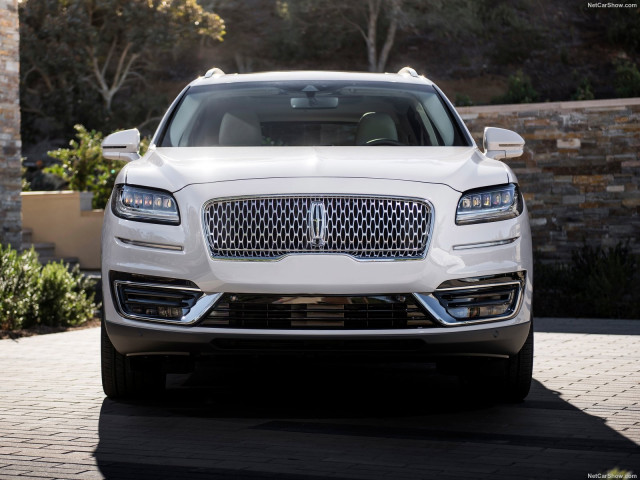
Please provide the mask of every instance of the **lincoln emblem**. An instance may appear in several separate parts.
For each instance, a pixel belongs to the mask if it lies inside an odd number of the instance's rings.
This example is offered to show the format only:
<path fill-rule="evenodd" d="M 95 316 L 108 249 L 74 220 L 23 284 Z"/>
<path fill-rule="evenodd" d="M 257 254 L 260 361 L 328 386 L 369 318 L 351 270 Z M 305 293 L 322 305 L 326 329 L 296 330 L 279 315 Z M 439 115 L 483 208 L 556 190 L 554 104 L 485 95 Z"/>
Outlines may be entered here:
<path fill-rule="evenodd" d="M 322 202 L 318 201 L 312 201 L 308 214 L 308 228 L 309 240 L 312 246 L 317 247 L 322 247 L 326 244 L 327 222 L 327 215 L 326 208 Z"/>

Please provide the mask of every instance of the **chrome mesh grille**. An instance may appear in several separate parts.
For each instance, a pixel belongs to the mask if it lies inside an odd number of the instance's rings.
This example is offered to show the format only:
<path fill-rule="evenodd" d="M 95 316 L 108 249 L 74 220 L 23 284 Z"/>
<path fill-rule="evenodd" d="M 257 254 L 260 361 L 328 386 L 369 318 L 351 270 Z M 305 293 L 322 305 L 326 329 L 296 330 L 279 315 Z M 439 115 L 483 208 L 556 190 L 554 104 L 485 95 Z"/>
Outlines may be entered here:
<path fill-rule="evenodd" d="M 428 244 L 432 214 L 429 204 L 421 200 L 399 197 L 387 197 L 326 195 L 328 196 L 281 196 L 210 200 L 204 207 L 204 230 L 211 256 L 218 258 L 257 259 L 275 259 L 291 253 L 331 253 L 348 254 L 360 259 L 414 259 L 423 257 Z M 316 226 L 322 222 L 322 229 Z"/>

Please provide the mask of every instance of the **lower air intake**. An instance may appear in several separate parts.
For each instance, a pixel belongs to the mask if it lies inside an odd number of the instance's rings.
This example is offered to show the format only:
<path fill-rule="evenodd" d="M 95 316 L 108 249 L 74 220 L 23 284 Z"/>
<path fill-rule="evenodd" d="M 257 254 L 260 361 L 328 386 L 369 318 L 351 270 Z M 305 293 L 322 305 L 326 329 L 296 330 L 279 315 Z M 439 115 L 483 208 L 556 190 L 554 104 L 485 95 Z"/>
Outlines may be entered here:
<path fill-rule="evenodd" d="M 415 301 L 411 295 L 375 296 L 295 296 L 236 294 L 226 293 L 199 325 L 207 327 L 251 329 L 317 329 L 340 330 L 427 328 L 435 326 L 431 318 Z"/>

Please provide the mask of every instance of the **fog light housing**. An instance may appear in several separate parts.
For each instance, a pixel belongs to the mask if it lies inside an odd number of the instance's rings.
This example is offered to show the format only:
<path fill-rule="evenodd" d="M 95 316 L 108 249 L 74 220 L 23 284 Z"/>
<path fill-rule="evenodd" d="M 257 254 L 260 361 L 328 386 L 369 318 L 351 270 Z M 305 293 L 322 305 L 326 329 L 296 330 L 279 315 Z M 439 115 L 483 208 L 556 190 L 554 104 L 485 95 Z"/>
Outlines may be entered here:
<path fill-rule="evenodd" d="M 481 285 L 473 288 L 462 288 L 440 289 L 436 291 L 434 295 L 449 315 L 459 321 L 478 320 L 507 316 L 515 311 L 519 297 L 520 283 L 516 282 L 485 286 Z"/>
<path fill-rule="evenodd" d="M 196 288 L 158 284 L 142 283 L 120 280 L 114 280 L 114 287 L 119 313 L 128 318 L 143 320 L 150 320 L 179 322 L 185 318 L 203 293 Z"/>
<path fill-rule="evenodd" d="M 413 294 L 420 302 L 438 321 L 448 326 L 463 324 L 470 324 L 509 319 L 517 315 L 521 305 L 526 276 L 524 271 L 483 277 L 466 278 L 444 282 L 432 294 Z"/>
<path fill-rule="evenodd" d="M 453 307 L 447 308 L 448 313 L 455 318 L 460 320 L 484 318 L 504 315 L 509 310 L 511 303 L 501 303 L 503 304 L 463 307 Z"/>

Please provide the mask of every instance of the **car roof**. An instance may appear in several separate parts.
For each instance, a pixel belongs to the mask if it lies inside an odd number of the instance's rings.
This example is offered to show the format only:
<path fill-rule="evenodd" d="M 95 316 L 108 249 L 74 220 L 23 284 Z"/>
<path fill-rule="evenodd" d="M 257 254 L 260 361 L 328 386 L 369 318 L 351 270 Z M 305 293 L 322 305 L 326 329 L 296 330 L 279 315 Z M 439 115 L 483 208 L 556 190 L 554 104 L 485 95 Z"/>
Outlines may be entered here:
<path fill-rule="evenodd" d="M 238 74 L 226 74 L 219 69 L 214 68 L 208 71 L 206 75 L 191 82 L 190 86 L 216 84 L 253 82 L 294 81 L 327 81 L 331 80 L 342 81 L 360 81 L 389 83 L 390 82 L 427 85 L 434 85 L 427 77 L 417 75 L 413 69 L 405 68 L 397 73 L 344 72 L 340 71 L 280 71 Z"/>

